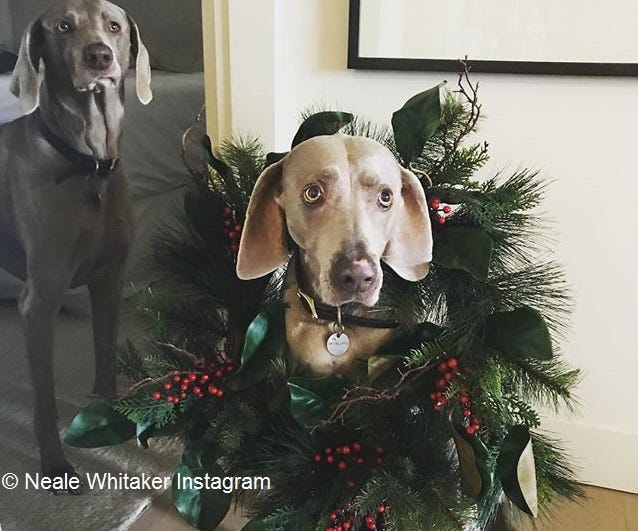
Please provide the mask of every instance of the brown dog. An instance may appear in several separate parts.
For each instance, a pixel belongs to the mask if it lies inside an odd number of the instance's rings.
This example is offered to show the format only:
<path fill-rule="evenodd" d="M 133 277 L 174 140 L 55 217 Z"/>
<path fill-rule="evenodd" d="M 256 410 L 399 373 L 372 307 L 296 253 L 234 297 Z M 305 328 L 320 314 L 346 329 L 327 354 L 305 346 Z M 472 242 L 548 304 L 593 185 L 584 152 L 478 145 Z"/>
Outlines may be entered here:
<path fill-rule="evenodd" d="M 413 173 L 401 167 L 388 149 L 374 140 L 338 134 L 313 138 L 298 145 L 281 161 L 267 168 L 258 179 L 250 201 L 238 256 L 237 273 L 242 280 L 260 277 L 283 265 L 288 259 L 287 237 L 288 233 L 299 249 L 298 259 L 289 270 L 285 299 L 289 306 L 286 316 L 286 330 L 289 347 L 302 363 L 307 373 L 316 375 L 351 372 L 359 362 L 365 362 L 393 332 L 393 324 L 380 322 L 372 318 L 382 284 L 381 259 L 406 280 L 416 281 L 427 275 L 432 255 L 432 238 L 427 203 L 421 184 Z M 345 304 L 348 315 L 340 314 Z"/>

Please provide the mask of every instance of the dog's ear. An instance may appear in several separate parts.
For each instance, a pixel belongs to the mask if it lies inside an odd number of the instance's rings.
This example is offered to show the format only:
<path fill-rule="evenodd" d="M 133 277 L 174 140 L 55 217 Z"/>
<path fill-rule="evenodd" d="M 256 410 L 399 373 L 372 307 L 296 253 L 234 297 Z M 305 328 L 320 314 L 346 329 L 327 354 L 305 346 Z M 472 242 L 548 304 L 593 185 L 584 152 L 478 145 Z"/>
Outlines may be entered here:
<path fill-rule="evenodd" d="M 248 207 L 237 260 L 237 274 L 240 279 L 249 280 L 263 276 L 275 270 L 286 262 L 288 254 L 284 214 L 275 199 L 281 185 L 283 160 L 266 168 L 259 177 L 251 196 Z"/>
<path fill-rule="evenodd" d="M 25 111 L 30 113 L 38 107 L 39 103 L 39 93 L 43 77 L 43 73 L 40 68 L 40 64 L 44 47 L 44 34 L 41 20 L 37 19 L 30 23 L 23 35 L 17 61 L 13 73 L 10 84 L 10 92 L 20 99 Z"/>
<path fill-rule="evenodd" d="M 433 243 L 430 220 L 426 198 L 421 183 L 411 171 L 401 168 L 403 208 L 398 214 L 398 218 L 394 227 L 392 236 L 384 254 L 383 259 L 396 273 L 406 280 L 415 281 L 425 277 L 429 270 L 429 264 L 432 259 L 432 251 Z"/>
<path fill-rule="evenodd" d="M 142 104 L 147 105 L 152 100 L 153 96 L 151 88 L 151 72 L 150 59 L 148 51 L 141 39 L 138 25 L 131 17 L 127 15 L 130 28 L 130 45 L 131 53 L 135 59 L 136 65 L 136 91 L 138 99 Z"/>

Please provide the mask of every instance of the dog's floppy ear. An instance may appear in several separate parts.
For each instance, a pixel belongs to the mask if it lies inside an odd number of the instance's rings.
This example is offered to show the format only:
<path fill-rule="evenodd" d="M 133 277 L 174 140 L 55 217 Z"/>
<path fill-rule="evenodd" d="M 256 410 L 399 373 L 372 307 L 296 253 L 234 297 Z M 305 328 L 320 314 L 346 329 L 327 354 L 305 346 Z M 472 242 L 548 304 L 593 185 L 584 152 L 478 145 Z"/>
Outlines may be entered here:
<path fill-rule="evenodd" d="M 23 35 L 17 61 L 13 73 L 10 84 L 10 92 L 20 99 L 25 111 L 30 113 L 38 107 L 40 87 L 43 79 L 43 74 L 40 70 L 40 65 L 44 44 L 44 35 L 41 20 L 37 19 L 30 23 Z"/>
<path fill-rule="evenodd" d="M 127 15 L 130 28 L 130 33 L 131 53 L 135 59 L 136 65 L 136 91 L 138 99 L 142 104 L 147 105 L 152 100 L 153 96 L 151 88 L 151 72 L 150 59 L 148 51 L 141 39 L 139 29 L 137 23 L 131 17 Z"/>
<path fill-rule="evenodd" d="M 288 254 L 284 214 L 275 199 L 281 185 L 283 160 L 266 168 L 259 177 L 251 196 L 248 207 L 237 260 L 237 274 L 240 279 L 249 280 L 263 276 L 273 271 L 286 262 Z"/>
<path fill-rule="evenodd" d="M 429 270 L 429 264 L 432 259 L 432 251 L 433 243 L 430 220 L 426 198 L 421 183 L 411 171 L 401 168 L 403 208 L 398 214 L 398 218 L 394 227 L 392 236 L 384 254 L 383 259 L 396 273 L 406 280 L 415 281 L 425 277 Z"/>

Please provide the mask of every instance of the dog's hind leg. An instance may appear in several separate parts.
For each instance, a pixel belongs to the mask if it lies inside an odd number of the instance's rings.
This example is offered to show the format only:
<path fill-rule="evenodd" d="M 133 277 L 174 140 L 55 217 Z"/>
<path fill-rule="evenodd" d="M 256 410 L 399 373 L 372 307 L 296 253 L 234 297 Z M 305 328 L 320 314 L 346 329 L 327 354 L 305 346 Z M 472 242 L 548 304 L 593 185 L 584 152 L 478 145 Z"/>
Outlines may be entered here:
<path fill-rule="evenodd" d="M 71 281 L 70 276 L 66 267 L 53 267 L 46 262 L 34 265 L 35 260 L 30 260 L 29 274 L 19 302 L 19 308 L 23 318 L 28 359 L 33 390 L 34 425 L 41 458 L 41 467 L 44 474 L 53 477 L 73 472 L 73 468 L 66 460 L 59 436 L 57 424 L 57 412 L 55 400 L 53 366 L 54 325 L 61 303 L 62 298 Z"/>
<path fill-rule="evenodd" d="M 116 392 L 116 353 L 123 279 L 124 261 L 107 268 L 103 276 L 89 283 L 89 287 L 92 309 L 93 328 L 95 357 L 95 377 L 93 390 L 94 394 L 105 397 L 113 397 Z"/>

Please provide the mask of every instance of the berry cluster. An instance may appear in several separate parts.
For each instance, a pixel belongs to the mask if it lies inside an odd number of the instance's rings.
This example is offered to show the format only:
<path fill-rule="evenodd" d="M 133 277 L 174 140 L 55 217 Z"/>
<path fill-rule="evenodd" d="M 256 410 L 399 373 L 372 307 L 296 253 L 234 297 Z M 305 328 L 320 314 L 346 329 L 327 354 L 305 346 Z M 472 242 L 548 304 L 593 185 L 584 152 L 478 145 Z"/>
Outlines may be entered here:
<path fill-rule="evenodd" d="M 440 362 L 437 366 L 439 374 L 435 382 L 436 391 L 432 392 L 429 396 L 433 404 L 434 411 L 441 412 L 449 401 L 449 396 L 445 395 L 445 391 L 454 378 L 457 376 L 459 371 L 458 361 L 455 357 L 450 357 Z M 467 423 L 466 432 L 470 435 L 474 435 L 479 431 L 481 424 L 480 420 L 476 417 L 472 417 L 471 402 L 470 396 L 466 393 L 459 395 L 459 402 L 462 407 L 462 413 L 464 418 L 464 422 Z M 470 370 L 466 368 L 466 373 Z"/>
<path fill-rule="evenodd" d="M 445 224 L 447 215 L 450 214 L 452 209 L 450 205 L 442 205 L 440 199 L 436 198 L 432 198 L 428 203 L 430 208 L 435 214 L 434 220 L 441 225 Z"/>
<path fill-rule="evenodd" d="M 440 362 L 437 367 L 440 375 L 435 381 L 436 391 L 430 394 L 430 398 L 433 403 L 433 407 L 434 411 L 441 412 L 448 401 L 448 397 L 444 395 L 444 392 L 447 387 L 454 378 L 458 372 L 458 362 L 456 358 L 452 357 Z"/>
<path fill-rule="evenodd" d="M 350 444 L 339 445 L 332 447 L 325 447 L 323 454 L 319 453 L 314 455 L 313 459 L 317 464 L 322 463 L 336 469 L 339 472 L 347 474 L 345 483 L 348 488 L 356 488 L 358 483 L 351 478 L 355 477 L 359 480 L 366 475 L 371 470 L 376 473 L 377 467 L 383 464 L 385 460 L 385 450 L 381 445 L 365 446 L 359 442 L 354 442 Z"/>
<path fill-rule="evenodd" d="M 233 360 L 228 359 L 217 362 L 207 363 L 203 361 L 198 362 L 198 371 L 192 371 L 180 373 L 176 372 L 172 373 L 161 385 L 162 391 L 158 390 L 151 393 L 151 398 L 156 401 L 164 399 L 168 402 L 177 405 L 183 399 L 190 395 L 197 399 L 202 398 L 207 395 L 222 398 L 224 393 L 220 386 L 224 378 L 235 370 L 234 364 Z"/>
<path fill-rule="evenodd" d="M 224 219 L 225 233 L 230 243 L 229 248 L 234 254 L 238 254 L 240 240 L 243 228 L 241 224 L 237 220 L 234 212 L 232 208 L 227 206 L 224 210 Z"/>
<path fill-rule="evenodd" d="M 331 525 L 325 528 L 325 531 L 347 531 L 350 529 L 361 528 L 361 525 L 355 527 L 356 519 L 355 513 L 351 508 L 351 504 L 348 502 L 344 508 L 338 507 L 333 510 L 330 514 Z M 364 516 L 362 525 L 367 529 L 373 531 L 377 530 L 384 521 L 388 511 L 386 504 L 380 504 L 377 508 L 376 513 L 368 514 Z"/>

